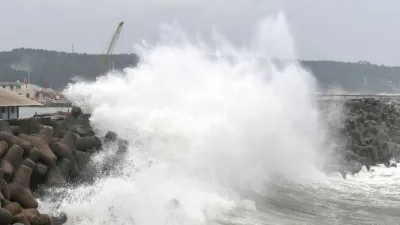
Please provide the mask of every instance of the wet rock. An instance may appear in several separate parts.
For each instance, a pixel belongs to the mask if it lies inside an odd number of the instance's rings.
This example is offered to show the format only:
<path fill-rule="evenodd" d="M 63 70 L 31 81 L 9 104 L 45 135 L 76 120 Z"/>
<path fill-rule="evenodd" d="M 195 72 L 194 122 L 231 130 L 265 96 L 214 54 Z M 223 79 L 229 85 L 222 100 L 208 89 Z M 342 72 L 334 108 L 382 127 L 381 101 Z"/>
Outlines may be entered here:
<path fill-rule="evenodd" d="M 20 132 L 24 134 L 30 135 L 31 134 L 35 134 L 39 132 L 41 128 L 40 124 L 37 119 L 38 118 L 25 118 L 21 119 L 15 119 L 7 121 L 11 124 L 11 125 L 20 127 Z"/>
<path fill-rule="evenodd" d="M 37 136 L 33 136 L 22 134 L 21 133 L 21 138 L 30 142 L 34 147 L 38 149 L 39 153 L 39 161 L 43 162 L 48 165 L 56 165 L 57 156 L 53 153 L 48 145 L 48 141 L 47 143 L 46 140 L 41 137 Z"/>
<path fill-rule="evenodd" d="M 10 126 L 11 132 L 14 134 L 12 135 L 18 136 L 21 132 L 21 130 L 19 126 Z"/>
<path fill-rule="evenodd" d="M 0 131 L 9 132 L 7 133 L 12 133 L 12 130 L 8 122 L 1 120 L 0 123 Z"/>
<path fill-rule="evenodd" d="M 13 135 L 12 133 L 8 133 L 0 131 L 0 141 L 6 141 L 9 146 L 17 145 L 23 149 L 24 150 L 29 150 L 32 146 L 32 144 L 28 141 L 22 139 Z"/>
<path fill-rule="evenodd" d="M 70 131 L 65 130 L 61 130 L 63 131 L 60 131 L 60 136 L 56 136 L 59 137 L 61 139 L 62 138 Z"/>
<path fill-rule="evenodd" d="M 77 175 L 79 171 L 79 169 L 76 163 L 73 151 L 70 149 L 65 145 L 60 142 L 59 142 L 52 144 L 50 147 L 54 154 L 59 158 L 64 158 L 68 159 L 71 163 L 71 171 L 73 176 Z"/>
<path fill-rule="evenodd" d="M 37 117 L 36 119 L 40 125 L 41 124 L 48 126 L 53 126 L 52 122 L 55 121 L 50 117 Z"/>
<path fill-rule="evenodd" d="M 75 144 L 77 140 L 78 137 L 71 132 L 67 132 L 60 141 L 60 143 L 61 143 L 68 147 L 73 153 L 76 149 L 75 148 Z"/>
<path fill-rule="evenodd" d="M 40 216 L 35 215 L 28 213 L 23 213 L 23 214 L 29 223 L 31 225 L 39 225 L 48 224 L 50 225 L 50 222 L 43 222 L 40 218 Z"/>
<path fill-rule="evenodd" d="M 52 220 L 52 219 L 49 215 L 45 214 L 41 214 L 39 218 L 38 223 L 36 223 L 37 225 L 46 224 L 52 225 L 55 223 Z M 34 225 L 36 224 L 31 224 Z"/>
<path fill-rule="evenodd" d="M 44 184 L 47 186 L 63 186 L 67 184 L 67 180 L 65 178 L 62 174 L 59 167 L 57 166 L 53 166 L 48 170 L 47 177 L 47 178 Z"/>
<path fill-rule="evenodd" d="M 40 163 L 38 163 L 36 164 L 35 173 L 39 173 L 38 174 L 43 176 L 46 175 L 48 170 L 46 166 Z"/>
<path fill-rule="evenodd" d="M 71 161 L 65 158 L 62 158 L 62 159 L 58 161 L 57 166 L 59 169 L 61 176 L 67 181 L 69 180 L 70 174 L 72 169 L 74 165 Z"/>
<path fill-rule="evenodd" d="M 30 214 L 38 216 L 40 215 L 39 211 L 35 208 L 30 208 L 32 209 L 22 209 L 22 213 L 25 214 L 23 215 Z"/>
<path fill-rule="evenodd" d="M 45 189 L 39 188 L 43 185 L 50 187 L 64 185 L 70 182 L 80 181 L 76 177 L 90 174 L 89 179 L 94 179 L 94 173 L 83 173 L 90 159 L 92 150 L 100 150 L 102 146 L 101 140 L 94 136 L 94 132 L 90 125 L 90 114 L 83 114 L 79 107 L 74 107 L 70 116 L 61 116 L 57 118 L 41 117 L 0 121 L 0 224 L 26 224 L 30 225 L 43 224 L 57 225 L 64 224 L 67 220 L 65 213 L 55 217 L 40 213 L 37 209 L 39 204 L 31 192 L 35 190 L 40 195 Z M 119 150 L 121 155 L 126 150 Z M 126 149 L 124 144 L 120 149 Z M 115 141 L 117 137 L 111 137 Z M 110 138 L 110 133 L 107 137 Z"/>
<path fill-rule="evenodd" d="M 12 222 L 13 224 L 18 223 L 20 223 L 26 225 L 31 225 L 23 213 L 19 213 L 21 214 L 18 214 L 14 216 L 13 215 Z"/>
<path fill-rule="evenodd" d="M 32 190 L 36 190 L 39 185 L 44 183 L 46 180 L 46 176 L 48 169 L 46 166 L 41 163 L 36 163 L 35 169 L 33 172 L 31 177 L 30 184 Z"/>
<path fill-rule="evenodd" d="M 56 137 L 61 138 L 65 135 L 63 134 L 68 131 L 68 126 L 65 120 L 57 121 L 53 120 L 51 123 L 52 128 L 53 126 L 54 136 Z"/>
<path fill-rule="evenodd" d="M 0 141 L 0 157 L 4 155 L 7 151 L 9 147 L 7 142 L 5 141 Z"/>
<path fill-rule="evenodd" d="M 64 213 L 60 213 L 60 214 L 51 218 L 52 224 L 53 225 L 61 225 L 67 222 L 67 215 Z"/>
<path fill-rule="evenodd" d="M 102 146 L 101 142 L 97 137 L 93 136 L 88 136 L 90 137 L 83 137 L 79 139 L 76 140 L 75 146 L 76 150 L 81 151 L 88 152 L 90 153 L 94 151 L 92 150 L 100 150 Z"/>
<path fill-rule="evenodd" d="M 5 180 L 1 179 L 0 182 L 0 192 L 3 197 L 8 200 L 10 200 L 11 197 L 7 182 Z"/>
<path fill-rule="evenodd" d="M 41 139 L 45 141 L 47 145 L 49 145 L 53 142 L 53 138 L 54 132 L 52 127 L 48 126 L 44 126 L 40 131 L 38 135 Z"/>
<path fill-rule="evenodd" d="M 90 160 L 90 155 L 91 157 L 90 153 L 79 151 L 75 151 L 76 159 L 77 166 L 81 169 L 83 169 L 87 164 Z"/>
<path fill-rule="evenodd" d="M 127 142 L 124 140 L 120 140 L 118 143 L 118 148 L 116 152 L 116 155 L 121 155 L 119 156 L 126 154 L 126 153 L 128 149 L 128 142 Z"/>
<path fill-rule="evenodd" d="M 82 109 L 79 107 L 73 107 L 71 110 L 71 116 L 75 119 L 79 116 L 83 114 Z"/>
<path fill-rule="evenodd" d="M 114 142 L 116 141 L 118 137 L 117 134 L 117 133 L 110 131 L 108 131 L 105 136 L 104 141 L 105 143 Z"/>
<path fill-rule="evenodd" d="M 8 181 L 11 180 L 12 177 L 14 173 L 15 169 L 20 163 L 22 161 L 23 151 L 18 145 L 13 145 L 7 152 L 0 160 L 0 168 L 3 172 L 4 174 L 4 179 Z"/>
<path fill-rule="evenodd" d="M 358 173 L 362 170 L 363 164 L 359 162 L 354 161 L 350 163 L 347 166 L 347 170 L 353 175 L 357 174 Z"/>
<path fill-rule="evenodd" d="M 50 144 L 53 144 L 59 142 L 60 142 L 61 139 L 57 137 L 53 137 L 52 139 L 52 143 Z"/>
<path fill-rule="evenodd" d="M 23 165 L 29 167 L 33 172 L 34 170 L 36 165 L 35 162 L 34 162 L 28 158 L 25 158 L 25 160 L 24 158 L 20 164 L 20 166 Z"/>
<path fill-rule="evenodd" d="M 80 115 L 76 118 L 77 123 L 85 127 L 90 128 L 91 128 L 90 121 L 91 114 L 84 113 Z"/>
<path fill-rule="evenodd" d="M 83 126 L 84 125 L 75 124 L 70 126 L 69 125 L 69 130 L 72 132 L 77 134 L 81 137 L 93 136 L 94 134 L 93 130 L 91 128 Z"/>
<path fill-rule="evenodd" d="M 5 209 L 1 208 L 0 209 L 0 225 L 9 225 L 11 222 L 13 217 L 12 216 L 10 212 Z"/>
<path fill-rule="evenodd" d="M 8 204 L 4 207 L 7 211 L 9 211 L 12 216 L 14 216 L 18 214 L 22 213 L 22 209 L 21 205 L 16 202 L 12 202 Z"/>
<path fill-rule="evenodd" d="M 17 170 L 12 180 L 12 182 L 8 185 L 10 190 L 11 200 L 17 202 L 24 208 L 36 208 L 38 207 L 38 203 L 34 197 L 31 191 L 30 186 L 30 180 L 32 173 L 32 169 L 26 166 L 22 165 L 17 169 Z"/>
<path fill-rule="evenodd" d="M 373 166 L 379 164 L 383 164 L 387 167 L 392 167 L 391 159 L 400 160 L 400 149 L 398 145 L 400 142 L 400 107 L 399 103 L 391 101 L 387 101 L 371 98 L 365 98 L 363 99 L 354 99 L 346 100 L 343 105 L 344 121 L 341 129 L 337 130 L 345 142 L 343 150 L 345 157 L 343 158 L 345 169 L 352 173 L 356 173 L 360 170 L 362 166 L 366 166 L 368 170 Z"/>
<path fill-rule="evenodd" d="M 39 150 L 38 152 L 37 148 L 32 148 L 28 150 L 24 156 L 24 157 L 28 158 L 34 162 L 36 162 L 39 158 Z"/>

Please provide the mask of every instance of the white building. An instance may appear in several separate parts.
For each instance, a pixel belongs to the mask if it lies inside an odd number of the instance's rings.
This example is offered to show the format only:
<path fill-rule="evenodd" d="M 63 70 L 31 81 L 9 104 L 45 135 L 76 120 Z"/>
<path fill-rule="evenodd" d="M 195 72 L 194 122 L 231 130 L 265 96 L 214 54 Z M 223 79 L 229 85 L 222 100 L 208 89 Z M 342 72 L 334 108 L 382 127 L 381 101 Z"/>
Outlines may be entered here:
<path fill-rule="evenodd" d="M 23 96 L 31 99 L 35 99 L 42 98 L 44 88 L 34 84 L 26 84 L 23 82 L 16 81 L 18 82 L 0 82 L 0 87 L 4 88 L 5 89 L 13 91 Z M 46 92 L 49 93 L 56 93 L 56 91 L 50 88 L 46 88 Z"/>
<path fill-rule="evenodd" d="M 41 106 L 42 104 L 20 95 L 17 93 L 13 91 L 7 90 L 3 88 L 0 88 L 0 119 L 6 120 L 9 119 L 15 119 L 19 118 L 19 109 L 20 107 L 33 106 Z"/>

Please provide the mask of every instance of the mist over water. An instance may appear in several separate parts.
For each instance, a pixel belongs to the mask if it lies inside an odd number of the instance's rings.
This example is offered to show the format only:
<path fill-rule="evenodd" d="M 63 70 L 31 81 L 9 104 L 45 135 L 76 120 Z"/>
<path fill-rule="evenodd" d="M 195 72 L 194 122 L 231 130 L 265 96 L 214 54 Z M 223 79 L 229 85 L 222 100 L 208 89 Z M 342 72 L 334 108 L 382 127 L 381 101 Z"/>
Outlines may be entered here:
<path fill-rule="evenodd" d="M 126 158 L 114 168 L 120 172 L 111 176 L 99 178 L 93 185 L 68 188 L 66 197 L 58 207 L 69 215 L 69 224 L 127 224 L 150 225 L 173 224 L 215 224 L 237 208 L 256 209 L 243 198 L 240 190 L 252 190 L 259 193 L 274 174 L 279 174 L 294 182 L 306 182 L 324 178 L 318 170 L 324 159 L 321 153 L 328 149 L 323 124 L 313 98 L 316 86 L 314 78 L 295 61 L 281 61 L 276 65 L 276 59 L 295 59 L 292 39 L 283 15 L 260 20 L 246 46 L 236 48 L 217 32 L 213 33 L 215 47 L 209 47 L 203 42 L 186 40 L 183 31 L 173 26 L 164 26 L 161 35 L 161 41 L 155 46 L 138 45 L 136 49 L 141 59 L 137 68 L 128 68 L 122 73 L 114 72 L 100 78 L 94 83 L 75 83 L 65 90 L 66 95 L 74 102 L 92 111 L 91 123 L 100 136 L 111 130 L 130 143 Z M 110 147 L 95 157 L 95 163 L 101 163 L 107 156 L 115 153 L 115 149 Z"/>

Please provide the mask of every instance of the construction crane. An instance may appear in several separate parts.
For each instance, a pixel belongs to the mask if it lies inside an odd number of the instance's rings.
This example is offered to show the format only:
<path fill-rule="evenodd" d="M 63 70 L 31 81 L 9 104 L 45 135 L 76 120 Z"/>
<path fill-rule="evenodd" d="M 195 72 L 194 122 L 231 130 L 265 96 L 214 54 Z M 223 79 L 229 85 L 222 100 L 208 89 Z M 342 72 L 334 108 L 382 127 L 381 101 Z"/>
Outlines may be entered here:
<path fill-rule="evenodd" d="M 115 46 L 120 35 L 124 22 L 123 21 L 119 23 L 117 28 L 113 35 L 103 59 L 101 66 L 101 70 L 100 73 L 105 73 L 107 72 L 106 67 L 107 62 L 109 66 L 108 70 L 109 68 L 110 70 L 110 57 L 112 54 L 115 48 Z"/>

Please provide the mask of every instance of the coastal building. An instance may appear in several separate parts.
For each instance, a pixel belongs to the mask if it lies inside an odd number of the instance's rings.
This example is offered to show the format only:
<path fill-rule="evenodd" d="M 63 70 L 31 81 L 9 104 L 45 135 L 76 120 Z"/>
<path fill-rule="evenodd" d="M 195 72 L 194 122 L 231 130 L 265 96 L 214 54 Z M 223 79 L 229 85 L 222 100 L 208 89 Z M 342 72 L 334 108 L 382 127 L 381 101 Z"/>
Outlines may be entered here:
<path fill-rule="evenodd" d="M 22 82 L 17 81 L 15 82 L 0 82 L 0 88 L 4 88 L 4 89 L 12 91 L 20 95 L 33 100 L 40 103 L 44 106 L 53 107 L 70 107 L 71 103 L 67 100 L 63 94 L 58 92 L 51 88 L 47 88 L 41 87 L 35 84 L 28 84 L 26 81 Z"/>
<path fill-rule="evenodd" d="M 0 119 L 4 120 L 11 119 L 15 119 L 19 118 L 19 115 L 20 107 L 35 106 L 41 106 L 42 104 L 30 99 L 20 95 L 17 93 L 13 91 L 2 88 L 0 88 Z"/>
<path fill-rule="evenodd" d="M 0 82 L 0 87 L 18 93 L 18 94 L 31 99 L 37 99 L 42 98 L 46 94 L 51 93 L 55 94 L 57 92 L 56 91 L 50 88 L 44 88 L 34 84 L 28 84 L 25 82 L 21 82 L 17 81 L 15 82 Z"/>

